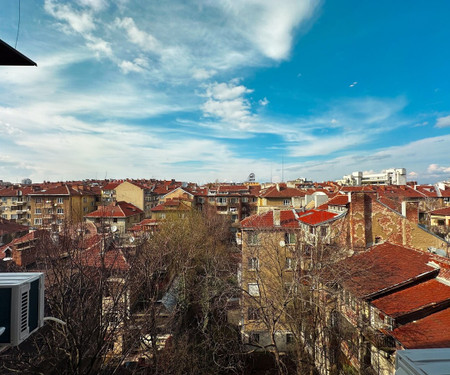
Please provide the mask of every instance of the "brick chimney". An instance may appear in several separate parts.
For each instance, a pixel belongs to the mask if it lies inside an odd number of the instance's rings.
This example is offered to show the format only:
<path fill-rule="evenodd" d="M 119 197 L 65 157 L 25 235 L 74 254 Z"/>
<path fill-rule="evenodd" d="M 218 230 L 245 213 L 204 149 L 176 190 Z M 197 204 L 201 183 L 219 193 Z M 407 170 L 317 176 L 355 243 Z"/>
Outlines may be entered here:
<path fill-rule="evenodd" d="M 372 200 L 368 193 L 361 192 L 353 192 L 350 204 L 350 244 L 354 251 L 364 251 L 372 237 Z"/>
<path fill-rule="evenodd" d="M 404 201 L 402 203 L 402 215 L 406 217 L 408 221 L 412 222 L 413 223 L 418 224 L 419 213 L 418 202 Z"/>

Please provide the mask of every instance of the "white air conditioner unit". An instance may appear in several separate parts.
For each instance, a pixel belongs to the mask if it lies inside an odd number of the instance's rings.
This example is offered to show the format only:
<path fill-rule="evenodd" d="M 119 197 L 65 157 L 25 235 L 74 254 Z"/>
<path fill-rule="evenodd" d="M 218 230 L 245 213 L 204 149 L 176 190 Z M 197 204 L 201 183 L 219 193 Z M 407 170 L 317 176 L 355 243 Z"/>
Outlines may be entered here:
<path fill-rule="evenodd" d="M 16 346 L 20 344 L 43 325 L 44 321 L 44 273 L 25 273 L 0 273 L 0 346 Z"/>

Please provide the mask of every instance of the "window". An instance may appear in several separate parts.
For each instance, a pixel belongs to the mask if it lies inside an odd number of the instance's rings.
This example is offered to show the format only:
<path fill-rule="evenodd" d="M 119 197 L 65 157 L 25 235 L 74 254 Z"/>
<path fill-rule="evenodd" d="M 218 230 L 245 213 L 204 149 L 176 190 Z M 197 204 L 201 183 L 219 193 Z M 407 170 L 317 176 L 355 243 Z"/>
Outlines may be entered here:
<path fill-rule="evenodd" d="M 11 198 L 12 202 L 17 202 L 18 200 L 18 198 L 17 197 L 13 197 Z"/>
<path fill-rule="evenodd" d="M 7 214 L 3 214 L 0 216 L 4 219 L 7 219 Z"/>
<path fill-rule="evenodd" d="M 248 286 L 248 291 L 249 295 L 254 296 L 256 297 L 260 295 L 259 286 L 257 283 L 249 283 Z"/>
<path fill-rule="evenodd" d="M 248 320 L 259 320 L 261 315 L 260 313 L 260 309 L 255 307 L 249 307 L 247 316 Z"/>
<path fill-rule="evenodd" d="M 250 333 L 249 336 L 249 343 L 256 344 L 258 344 L 260 341 L 260 334 L 258 333 Z"/>
<path fill-rule="evenodd" d="M 234 197 L 232 198 L 230 198 L 230 203 L 238 203 L 238 198 Z"/>
<path fill-rule="evenodd" d="M 47 212 L 49 214 L 53 214 L 53 209 L 48 209 Z"/>
<path fill-rule="evenodd" d="M 296 235 L 293 233 L 285 233 L 285 244 L 295 244 L 296 242 Z"/>
<path fill-rule="evenodd" d="M 118 219 L 117 218 L 113 218 L 113 222 L 116 223 L 118 222 Z"/>
<path fill-rule="evenodd" d="M 227 203 L 227 198 L 223 197 L 220 197 L 216 198 L 217 203 Z"/>
<path fill-rule="evenodd" d="M 215 200 L 215 198 L 214 197 L 210 197 L 208 198 L 209 202 L 214 202 Z"/>
<path fill-rule="evenodd" d="M 284 199 L 283 201 L 283 205 L 286 206 L 290 206 L 291 204 L 291 200 L 289 199 Z"/>
<path fill-rule="evenodd" d="M 35 218 L 34 220 L 34 224 L 37 225 L 41 225 L 42 223 L 42 219 L 40 218 Z"/>
<path fill-rule="evenodd" d="M 35 201 L 37 203 L 42 203 L 42 198 L 36 198 Z"/>
<path fill-rule="evenodd" d="M 83 210 L 83 212 L 86 212 L 84 213 L 88 212 L 88 208 L 86 207 L 84 207 Z"/>
<path fill-rule="evenodd" d="M 321 226 L 320 231 L 322 237 L 326 237 L 328 232 L 328 228 L 325 226 Z"/>
<path fill-rule="evenodd" d="M 243 197 L 242 200 L 242 202 L 247 203 L 248 202 L 248 198 L 247 197 Z"/>
<path fill-rule="evenodd" d="M 57 202 L 58 204 L 62 204 L 64 202 L 64 198 L 57 198 Z"/>
<path fill-rule="evenodd" d="M 35 210 L 35 214 L 41 214 L 41 208 L 36 208 Z"/>
<path fill-rule="evenodd" d="M 257 270 L 259 267 L 259 262 L 258 258 L 254 257 L 250 257 L 252 258 L 248 258 L 248 269 L 251 270 Z"/>
<path fill-rule="evenodd" d="M 248 244 L 251 245 L 257 245 L 259 242 L 258 233 L 252 232 L 248 232 Z"/>
<path fill-rule="evenodd" d="M 294 335 L 291 333 L 287 333 L 286 336 L 286 344 L 292 344 L 294 341 Z"/>
<path fill-rule="evenodd" d="M 294 266 L 294 262 L 293 258 L 287 257 L 286 260 L 285 267 L 287 270 L 291 270 L 295 268 Z"/>
<path fill-rule="evenodd" d="M 3 203 L 7 202 L 7 197 L 2 197 L 1 200 Z"/>
<path fill-rule="evenodd" d="M 62 208 L 58 208 L 57 210 L 57 214 L 64 214 L 64 209 Z"/>
<path fill-rule="evenodd" d="M 86 203 L 87 201 L 87 197 L 83 197 L 83 202 Z"/>

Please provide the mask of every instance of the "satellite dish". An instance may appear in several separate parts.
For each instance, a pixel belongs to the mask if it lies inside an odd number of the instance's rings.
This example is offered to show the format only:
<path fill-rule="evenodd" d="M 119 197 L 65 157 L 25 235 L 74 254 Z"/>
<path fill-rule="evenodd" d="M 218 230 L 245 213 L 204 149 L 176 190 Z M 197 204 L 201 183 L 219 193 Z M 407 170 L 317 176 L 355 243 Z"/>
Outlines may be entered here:
<path fill-rule="evenodd" d="M 285 241 L 281 240 L 279 244 L 281 248 L 282 247 L 285 247 Z"/>
<path fill-rule="evenodd" d="M 113 232 L 113 233 L 117 231 L 118 227 L 117 229 L 117 226 L 113 225 L 111 228 L 111 232 Z"/>
<path fill-rule="evenodd" d="M 135 239 L 133 236 L 129 238 L 129 242 L 132 243 L 136 240 Z"/>

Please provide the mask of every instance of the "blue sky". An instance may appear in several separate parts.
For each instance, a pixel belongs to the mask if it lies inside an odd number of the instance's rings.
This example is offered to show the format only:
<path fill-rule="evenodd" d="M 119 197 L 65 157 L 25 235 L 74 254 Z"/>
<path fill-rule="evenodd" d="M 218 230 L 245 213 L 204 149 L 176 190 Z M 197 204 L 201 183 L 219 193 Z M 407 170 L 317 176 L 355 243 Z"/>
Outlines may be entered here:
<path fill-rule="evenodd" d="M 117 0 L 22 0 L 20 28 L 17 49 L 38 63 L 38 67 L 0 67 L 0 179 L 16 182 L 27 176 L 34 181 L 94 178 L 173 178 L 201 183 L 211 181 L 244 181 L 252 171 L 260 182 L 304 177 L 318 181 L 333 180 L 355 171 L 378 171 L 389 168 L 406 167 L 410 179 L 425 183 L 450 179 L 450 28 L 448 24 L 450 1 L 392 1 L 208 0 L 179 1 Z M 3 0 L 0 5 L 0 38 L 14 47 L 18 21 L 18 0 Z"/>

